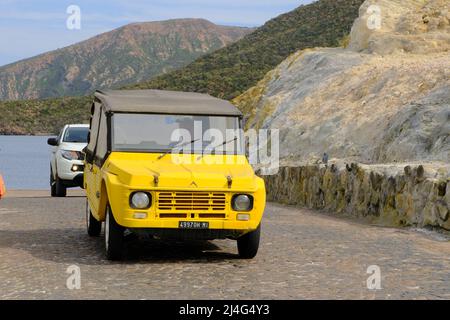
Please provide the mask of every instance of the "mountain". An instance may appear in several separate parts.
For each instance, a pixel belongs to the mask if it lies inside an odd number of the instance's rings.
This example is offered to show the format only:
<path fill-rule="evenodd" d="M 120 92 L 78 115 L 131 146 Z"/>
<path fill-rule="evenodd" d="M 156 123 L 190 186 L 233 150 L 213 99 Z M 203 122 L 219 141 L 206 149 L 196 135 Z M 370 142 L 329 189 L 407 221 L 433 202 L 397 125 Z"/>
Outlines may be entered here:
<path fill-rule="evenodd" d="M 81 95 L 88 94 L 99 88 L 119 87 L 128 84 L 138 82 L 186 65 L 201 56 L 216 50 L 238 40 L 253 30 L 248 28 L 229 27 L 216 25 L 208 21 L 199 19 L 182 19 L 157 22 L 136 23 L 102 34 L 80 43 L 8 65 L 0 68 L 0 100 L 35 99 L 53 97 Z"/>
<path fill-rule="evenodd" d="M 300 49 L 318 46 L 339 46 L 350 32 L 353 21 L 358 17 L 358 9 L 364 0 L 320 0 L 311 4 L 306 5 L 268 21 L 265 25 L 233 44 L 198 59 L 191 64 L 181 69 L 150 81 L 128 86 L 133 89 L 148 88 L 206 92 L 218 97 L 233 98 L 257 83 L 267 72 L 275 67 L 292 53 Z M 89 98 L 80 97 L 29 101 L 0 102 L 0 134 L 27 134 L 56 133 L 64 122 L 82 122 L 89 119 Z"/>
<path fill-rule="evenodd" d="M 288 13 L 282 15 L 268 22 L 263 26 L 241 40 L 225 48 L 203 57 L 184 68 L 166 74 L 146 82 L 128 86 L 128 88 L 145 89 L 167 89 L 181 91 L 193 91 L 211 94 L 215 96 L 227 99 L 233 98 L 257 83 L 268 72 L 297 50 L 313 47 L 332 47 L 339 46 L 342 38 L 349 33 L 354 20 L 358 17 L 358 9 L 364 0 L 320 0 L 311 4 L 302 6 Z"/>
<path fill-rule="evenodd" d="M 255 86 L 233 101 L 246 115 L 248 128 L 280 128 L 280 155 L 283 162 L 290 163 L 319 163 L 326 152 L 330 159 L 367 163 L 424 162 L 434 161 L 448 164 L 450 157 L 450 6 L 449 0 L 367 0 L 361 7 L 360 16 L 354 23 L 347 48 L 319 48 L 298 51 L 283 62 Z M 370 30 L 367 23 L 369 18 L 368 9 L 371 5 L 378 5 L 383 13 L 381 29 Z"/>

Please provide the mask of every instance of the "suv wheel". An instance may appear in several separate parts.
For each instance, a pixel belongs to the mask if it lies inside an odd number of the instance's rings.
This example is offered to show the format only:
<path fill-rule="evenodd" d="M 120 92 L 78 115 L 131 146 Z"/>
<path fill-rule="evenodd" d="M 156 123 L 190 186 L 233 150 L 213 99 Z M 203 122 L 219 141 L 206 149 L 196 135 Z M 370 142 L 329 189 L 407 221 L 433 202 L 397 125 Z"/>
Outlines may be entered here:
<path fill-rule="evenodd" d="M 124 229 L 123 227 L 117 224 L 112 213 L 110 206 L 108 204 L 107 208 L 105 226 L 105 243 L 106 255 L 108 260 L 121 260 L 123 256 Z"/>
<path fill-rule="evenodd" d="M 56 177 L 56 179 L 54 182 L 55 189 L 55 193 L 56 197 L 66 197 L 67 191 L 66 185 L 65 187 L 63 183 L 59 178 L 60 177 Z"/>
<path fill-rule="evenodd" d="M 237 243 L 238 248 L 239 256 L 244 259 L 253 259 L 257 254 L 259 247 L 261 230 L 261 226 L 257 226 L 259 227 L 254 231 L 248 233 L 238 238 Z"/>
<path fill-rule="evenodd" d="M 93 237 L 97 237 L 100 236 L 102 223 L 99 221 L 93 216 L 87 199 L 86 200 L 86 220 L 87 232 L 89 236 Z"/>
<path fill-rule="evenodd" d="M 52 168 L 50 166 L 50 181 L 51 193 L 51 197 L 56 197 L 57 193 L 56 195 L 56 183 L 53 176 Z"/>

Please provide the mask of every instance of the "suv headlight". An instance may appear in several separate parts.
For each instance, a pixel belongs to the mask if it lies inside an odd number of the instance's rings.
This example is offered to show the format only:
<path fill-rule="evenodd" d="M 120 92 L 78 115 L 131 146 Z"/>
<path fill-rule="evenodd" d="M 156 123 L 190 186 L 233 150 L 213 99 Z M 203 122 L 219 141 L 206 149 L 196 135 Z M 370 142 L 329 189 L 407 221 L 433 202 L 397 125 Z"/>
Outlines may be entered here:
<path fill-rule="evenodd" d="M 65 150 L 61 150 L 61 156 L 66 159 L 69 160 L 84 160 L 82 152 L 76 151 Z"/>
<path fill-rule="evenodd" d="M 237 195 L 235 195 L 232 199 L 232 207 L 234 211 L 239 211 L 244 212 L 249 211 L 253 209 L 253 197 L 249 195 L 241 194 Z"/>
<path fill-rule="evenodd" d="M 149 193 L 143 192 L 135 192 L 131 194 L 130 199 L 130 206 L 135 209 L 147 209 L 150 207 L 151 203 L 151 196 Z"/>

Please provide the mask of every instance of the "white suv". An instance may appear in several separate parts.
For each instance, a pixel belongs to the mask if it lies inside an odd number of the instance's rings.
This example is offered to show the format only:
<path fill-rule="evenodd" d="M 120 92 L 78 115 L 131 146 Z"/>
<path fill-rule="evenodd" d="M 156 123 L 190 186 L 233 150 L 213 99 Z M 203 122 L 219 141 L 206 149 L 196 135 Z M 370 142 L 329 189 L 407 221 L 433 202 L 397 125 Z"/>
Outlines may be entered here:
<path fill-rule="evenodd" d="M 52 151 L 50 167 L 50 176 L 51 196 L 56 197 L 65 197 L 67 188 L 82 186 L 83 182 L 84 160 L 84 154 L 82 151 L 87 145 L 87 139 L 89 131 L 89 125 L 79 124 L 73 124 L 64 126 L 57 138 L 48 138 L 48 144 L 53 147 Z"/>

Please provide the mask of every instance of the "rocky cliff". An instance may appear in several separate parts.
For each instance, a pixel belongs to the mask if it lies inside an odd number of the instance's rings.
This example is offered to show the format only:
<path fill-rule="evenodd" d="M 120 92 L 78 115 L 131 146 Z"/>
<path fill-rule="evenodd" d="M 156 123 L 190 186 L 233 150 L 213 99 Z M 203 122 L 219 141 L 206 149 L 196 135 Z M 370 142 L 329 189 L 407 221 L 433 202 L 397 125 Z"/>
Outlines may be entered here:
<path fill-rule="evenodd" d="M 200 19 L 179 19 L 159 22 L 134 23 L 100 35 L 80 43 L 5 66 L 0 68 L 0 100 L 34 99 L 88 94 L 99 88 L 119 87 L 128 84 L 148 79 L 161 74 L 184 66 L 205 54 L 212 52 L 238 40 L 254 29 L 219 26 L 208 21 Z"/>
<path fill-rule="evenodd" d="M 233 101 L 248 115 L 247 122 L 248 127 L 263 128 L 277 128 L 281 130 L 281 156 L 283 160 L 309 162 L 319 160 L 325 151 L 332 158 L 371 163 L 378 163 L 422 160 L 448 162 L 450 158 L 450 2 L 446 0 L 368 0 L 361 6 L 360 15 L 352 29 L 350 42 L 347 48 L 330 49 L 322 48 L 300 51 L 290 57 L 269 74 L 256 86 Z M 376 4 L 381 10 L 381 29 L 368 29 L 368 7 Z"/>

